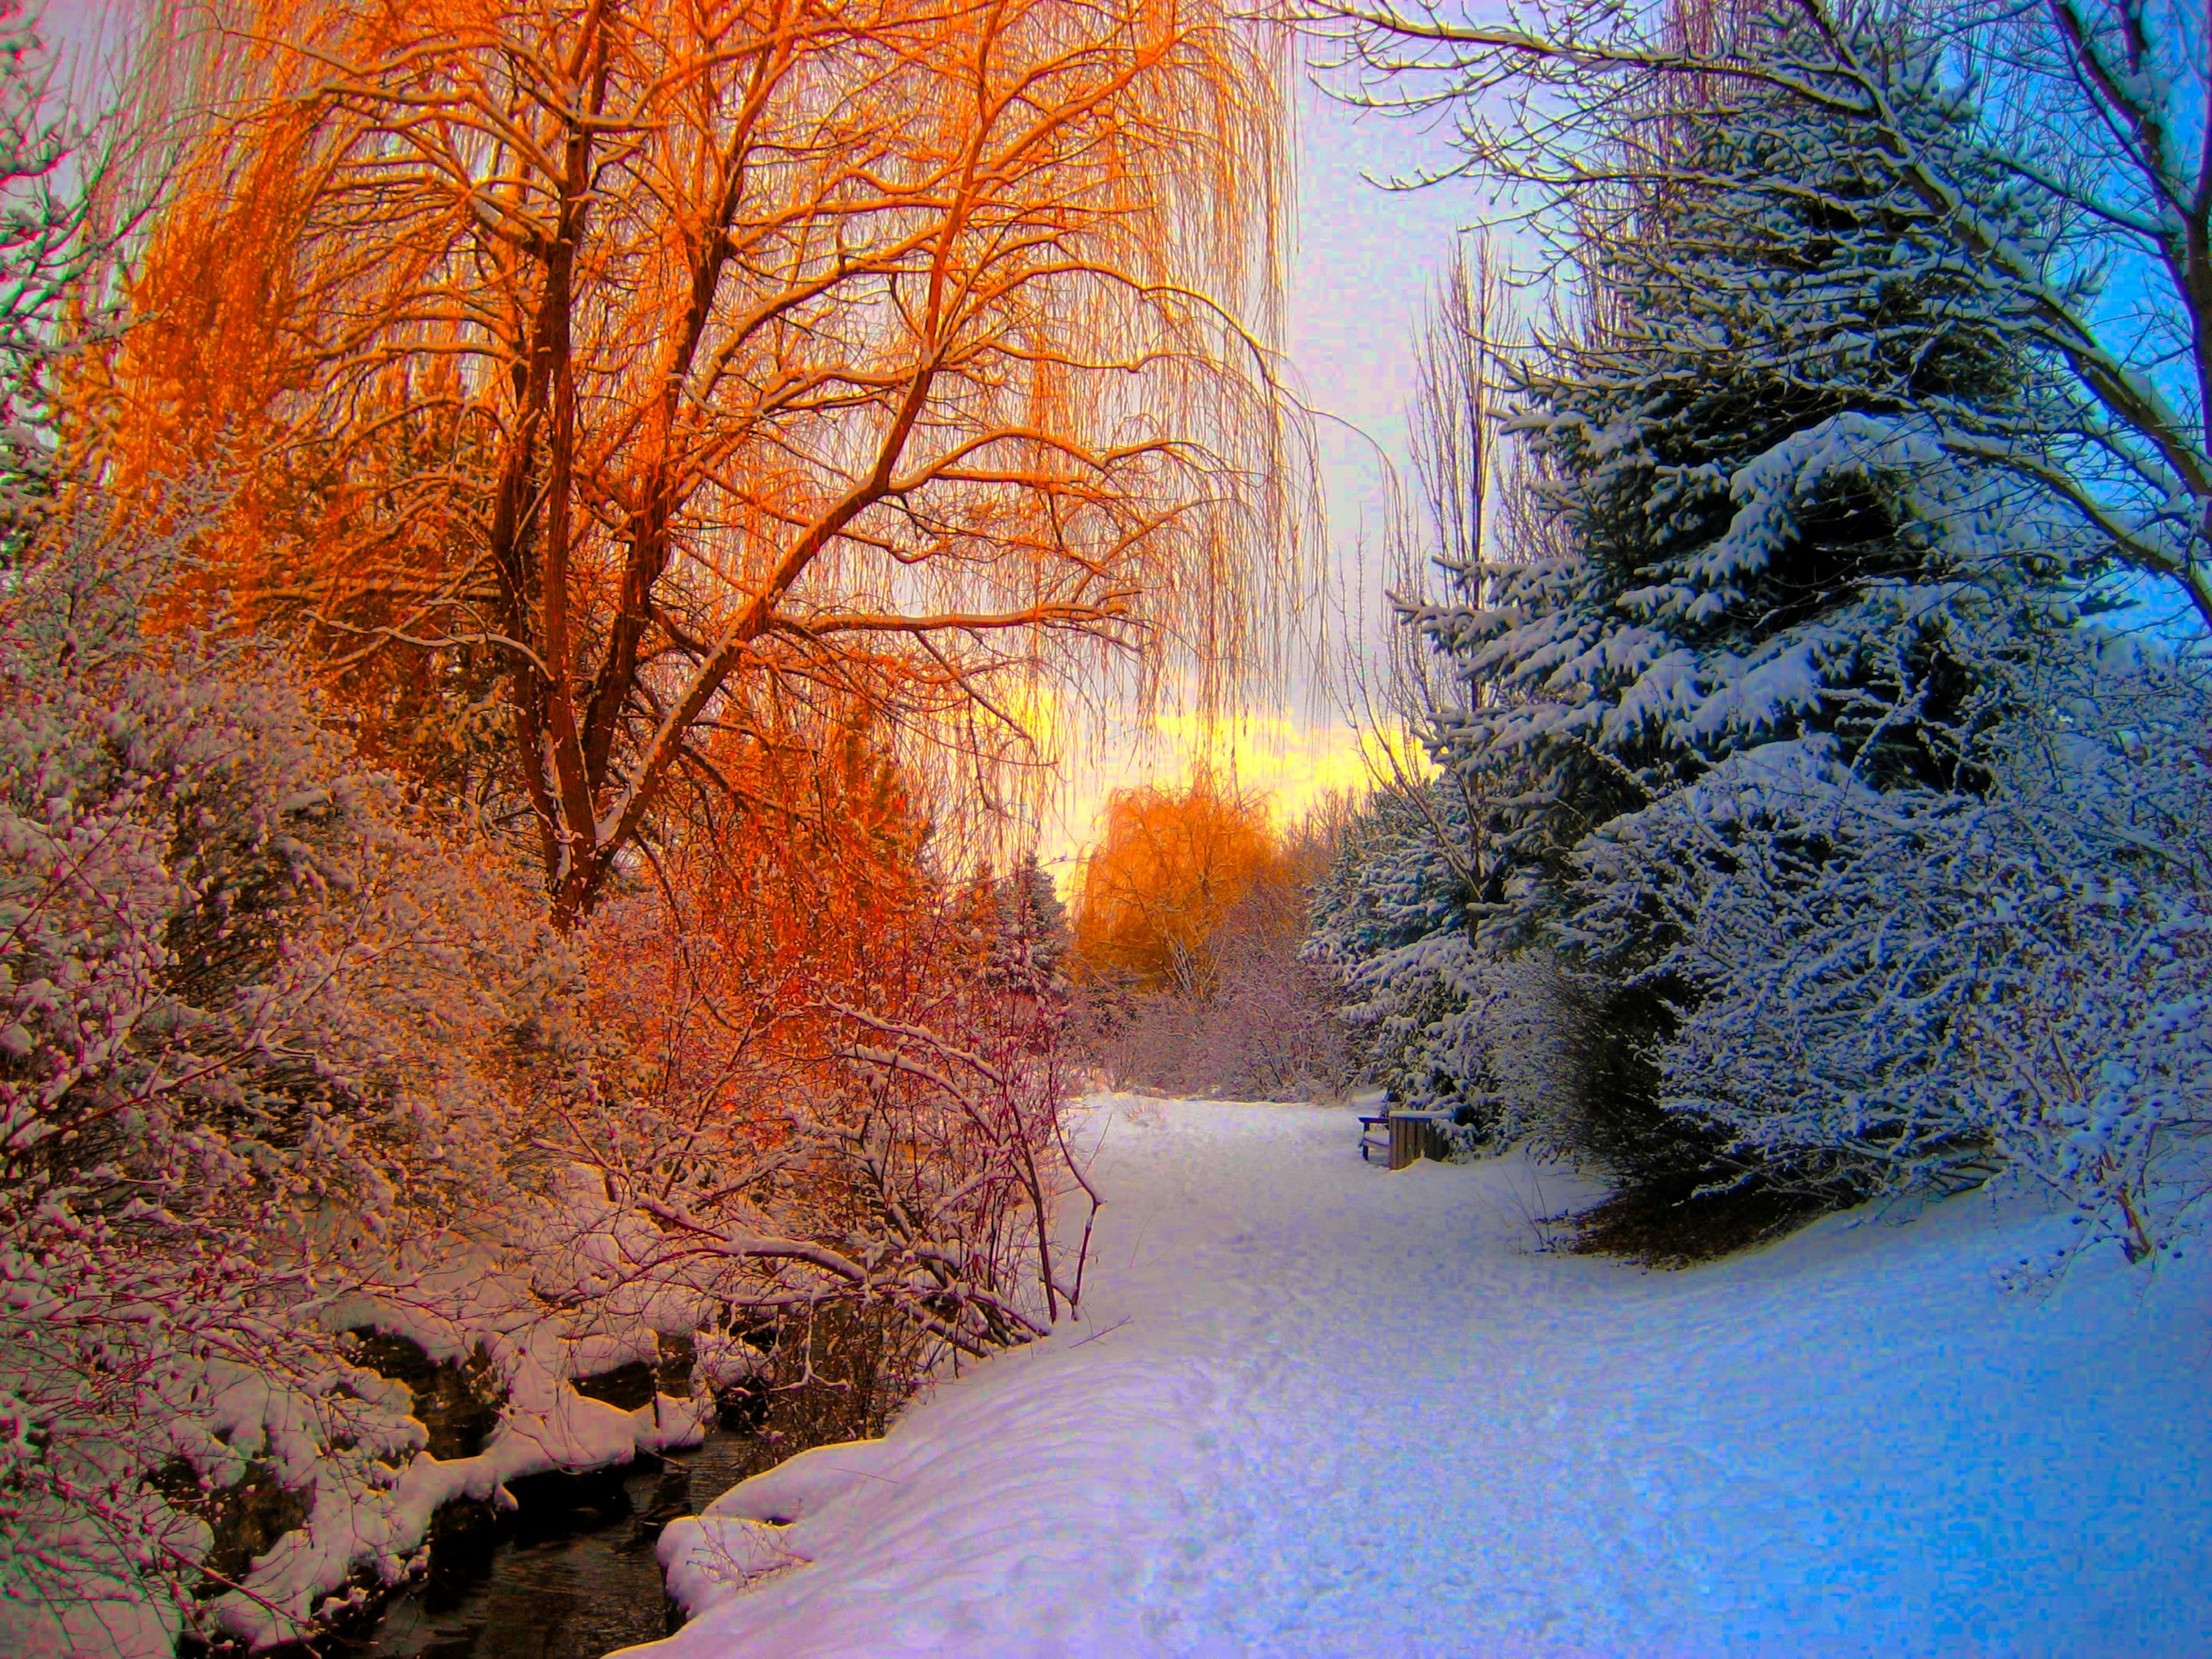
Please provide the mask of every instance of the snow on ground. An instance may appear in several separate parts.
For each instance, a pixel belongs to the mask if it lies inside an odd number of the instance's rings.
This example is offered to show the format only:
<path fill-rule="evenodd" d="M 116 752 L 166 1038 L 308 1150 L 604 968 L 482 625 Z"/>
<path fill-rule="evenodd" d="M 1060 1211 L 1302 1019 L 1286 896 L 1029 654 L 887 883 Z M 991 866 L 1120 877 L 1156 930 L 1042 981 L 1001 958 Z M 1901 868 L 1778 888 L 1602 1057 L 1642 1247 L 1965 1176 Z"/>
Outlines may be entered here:
<path fill-rule="evenodd" d="M 2185 1654 L 2212 1644 L 2212 1482 L 2205 1403 L 2212 1376 L 2212 1280 L 2191 1259 L 2148 1275 L 2111 1259 L 2081 1262 L 2048 1294 L 2002 1289 L 1998 1271 L 2051 1241 L 2051 1222 L 1968 1198 L 1912 1221 L 1839 1216 L 1749 1257 L 1674 1274 L 1539 1252 L 1530 1220 L 1588 1194 L 1522 1159 L 1391 1173 L 1359 1163 L 1347 1109 L 1111 1099 L 1091 1109 L 1105 1197 L 1085 1320 L 1033 1347 L 993 1359 L 908 1411 L 884 1440 L 812 1451 L 738 1487 L 663 1542 L 672 1589 L 698 1613 L 653 1659 L 961 1654 Z"/>

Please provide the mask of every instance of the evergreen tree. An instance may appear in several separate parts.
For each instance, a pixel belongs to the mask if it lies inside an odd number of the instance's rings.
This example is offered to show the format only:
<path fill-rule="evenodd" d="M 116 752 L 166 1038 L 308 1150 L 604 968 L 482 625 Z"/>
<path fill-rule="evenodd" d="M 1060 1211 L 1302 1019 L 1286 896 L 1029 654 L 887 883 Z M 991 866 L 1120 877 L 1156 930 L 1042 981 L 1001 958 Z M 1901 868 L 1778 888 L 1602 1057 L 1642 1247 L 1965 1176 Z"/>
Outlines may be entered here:
<path fill-rule="evenodd" d="M 1692 131 L 1686 171 L 1712 180 L 1708 189 L 1637 205 L 1591 239 L 1589 322 L 1577 337 L 1553 340 L 1523 379 L 1517 427 L 1548 467 L 1540 491 L 1571 532 L 1565 557 L 1455 570 L 1459 602 L 1426 609 L 1418 624 L 1483 695 L 1443 716 L 1437 746 L 1455 768 L 1515 763 L 1519 781 L 1497 821 L 1517 929 L 1558 914 L 1575 877 L 1571 854 L 1593 830 L 1690 784 L 1730 756 L 1779 744 L 1802 745 L 1873 787 L 1979 790 L 1960 738 L 1996 716 L 1980 665 L 1996 639 L 2062 625 L 2075 613 L 2081 566 L 2061 534 L 2000 479 L 1938 447 L 1929 413 L 1938 406 L 2021 404 L 2037 388 L 2010 339 L 2006 295 L 1954 254 L 1929 209 L 1846 127 L 1779 98 L 1749 105 L 1742 125 Z M 1966 145 L 1972 117 L 1925 76 L 1905 76 L 1897 94 L 1931 144 Z M 2006 186 L 1984 166 L 1990 214 L 2006 216 Z M 2033 227 L 2011 216 L 2019 240 L 2033 241 Z"/>
<path fill-rule="evenodd" d="M 1050 873 L 1043 866 L 1035 849 L 1024 852 L 1007 873 L 994 884 L 996 921 L 995 965 L 1003 970 L 1054 981 L 1061 975 L 1072 936 L 1066 909 Z"/>
<path fill-rule="evenodd" d="M 1333 865 L 1311 894 L 1305 957 L 1337 970 L 1350 997 L 1340 1016 L 1360 1034 L 1359 1058 L 1364 1074 L 1400 1106 L 1475 1114 L 1479 1071 L 1461 1052 L 1472 996 L 1467 976 L 1474 963 L 1464 875 L 1448 851 L 1448 838 L 1464 825 L 1455 791 L 1427 786 L 1418 800 L 1395 790 L 1381 790 L 1369 799 L 1351 823 Z"/>
<path fill-rule="evenodd" d="M 2028 418 L 2043 389 L 2017 347 L 2008 293 L 1960 258 L 1929 209 L 1848 126 L 1781 96 L 1747 100 L 1735 123 L 1663 129 L 1674 188 L 1640 193 L 1585 235 L 1585 321 L 1522 370 L 1513 422 L 1540 462 L 1540 497 L 1565 532 L 1565 552 L 1522 563 L 1460 563 L 1447 571 L 1456 592 L 1413 617 L 1468 693 L 1438 716 L 1432 747 L 1483 805 L 1479 936 L 1492 952 L 1562 945 L 1577 969 L 1576 1059 L 1553 1134 L 1662 1206 L 1717 1186 L 1757 1190 L 1762 1170 L 1735 1152 L 1740 1139 L 1694 1111 L 1662 1109 L 1665 1046 L 1698 993 L 1670 954 L 1693 919 L 1642 896 L 1607 848 L 1637 843 L 1642 818 L 1754 773 L 1793 777 L 1793 799 L 1981 797 L 1991 787 L 1987 736 L 2033 697 L 2032 664 L 2079 618 L 2096 554 L 2005 474 L 1943 448 L 1959 410 Z M 2031 248 L 2037 234 L 1997 169 L 1972 158 L 1972 110 L 1908 60 L 1892 91 L 1906 120 L 1985 187 L 1984 210 Z M 1818 814 L 1723 832 L 1790 836 L 1818 866 Z"/>

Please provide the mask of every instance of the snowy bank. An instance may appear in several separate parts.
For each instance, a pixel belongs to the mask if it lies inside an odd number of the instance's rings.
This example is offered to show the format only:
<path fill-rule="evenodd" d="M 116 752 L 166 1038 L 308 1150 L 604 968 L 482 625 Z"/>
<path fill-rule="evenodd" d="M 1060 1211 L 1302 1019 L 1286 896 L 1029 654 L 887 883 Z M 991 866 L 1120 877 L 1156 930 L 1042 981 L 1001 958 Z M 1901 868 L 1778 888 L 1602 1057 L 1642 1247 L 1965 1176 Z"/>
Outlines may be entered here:
<path fill-rule="evenodd" d="M 1090 1115 L 1106 1196 L 1084 1322 L 990 1361 L 908 1412 L 884 1441 L 819 1449 L 743 1485 L 663 1539 L 671 1587 L 696 1616 L 653 1659 L 899 1654 L 2049 1653 L 2197 1651 L 2212 1623 L 2212 1469 L 2202 1410 L 2212 1285 L 2193 1258 L 2146 1273 L 2100 1253 L 2039 1291 L 2006 1289 L 2003 1275 L 2051 1244 L 2051 1218 L 1972 1197 L 1913 1219 L 1842 1214 L 1753 1255 L 1674 1275 L 1539 1252 L 1534 1218 L 1587 1199 L 1588 1192 L 1521 1159 L 1388 1173 L 1358 1160 L 1346 1110 L 1116 1098 Z"/>

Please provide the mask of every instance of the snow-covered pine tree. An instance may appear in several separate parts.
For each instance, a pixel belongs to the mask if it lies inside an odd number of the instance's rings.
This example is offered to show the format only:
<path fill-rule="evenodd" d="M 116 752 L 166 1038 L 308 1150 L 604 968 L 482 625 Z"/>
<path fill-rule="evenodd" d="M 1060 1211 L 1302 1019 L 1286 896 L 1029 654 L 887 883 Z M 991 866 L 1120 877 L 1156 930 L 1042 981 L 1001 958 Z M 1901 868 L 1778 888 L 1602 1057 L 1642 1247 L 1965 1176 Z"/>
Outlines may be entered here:
<path fill-rule="evenodd" d="M 1472 1107 L 1468 1068 L 1455 1062 L 1455 1041 L 1468 1000 L 1463 979 L 1472 955 L 1465 879 L 1447 851 L 1456 801 L 1451 790 L 1417 785 L 1420 799 L 1386 788 L 1369 796 L 1348 826 L 1336 859 L 1311 893 L 1304 957 L 1338 973 L 1350 998 L 1340 1014 L 1358 1034 L 1358 1061 L 1370 1080 L 1384 1087 L 1392 1101 L 1419 1110 Z"/>
<path fill-rule="evenodd" d="M 1059 895 L 1053 878 L 1034 849 L 1024 851 L 995 887 L 996 935 L 994 961 L 1050 979 L 1060 974 L 1072 938 L 1066 905 Z"/>
<path fill-rule="evenodd" d="M 1304 957 L 1337 974 L 1346 997 L 1338 1014 L 1355 1032 L 1354 1062 L 1364 1079 L 1383 1087 L 1395 1106 L 1451 1114 L 1449 1139 L 1462 1152 L 1492 1151 L 1540 1129 L 1547 1101 L 1557 1080 L 1578 1066 L 1577 1002 L 1546 952 L 1501 952 L 1478 943 L 1466 796 L 1445 782 L 1404 780 L 1369 797 L 1348 828 L 1336 860 L 1311 893 Z"/>
<path fill-rule="evenodd" d="M 1587 240 L 1588 320 L 1573 336 L 1552 338 L 1522 378 L 1518 429 L 1551 465 L 1541 491 L 1571 532 L 1565 556 L 1462 571 L 1457 602 L 1425 608 L 1417 625 L 1487 697 L 1440 713 L 1439 750 L 1458 769 L 1514 757 L 1528 788 L 1498 816 L 1521 925 L 1553 915 L 1573 878 L 1570 854 L 1593 829 L 1688 784 L 1729 755 L 1785 740 L 1822 747 L 1874 786 L 1965 787 L 1955 732 L 1972 720 L 1978 685 L 1956 640 L 1961 628 L 2027 610 L 2061 623 L 2073 614 L 2078 568 L 2063 550 L 2004 534 L 2008 501 L 1926 439 L 1923 410 L 1933 401 L 2014 403 L 2033 395 L 2029 368 L 2009 346 L 1996 292 L 1952 254 L 1925 208 L 1848 131 L 1780 98 L 1747 104 L 1743 126 L 1692 132 L 1676 171 L 1711 183 L 1625 212 Z M 1901 77 L 1897 94 L 1936 142 L 1967 143 L 1970 118 L 1928 76 Z M 1985 168 L 1995 209 L 2004 186 Z"/>
<path fill-rule="evenodd" d="M 1680 918 L 1589 889 L 1589 850 L 1659 804 L 1749 758 L 1842 788 L 1976 797 L 1990 787 L 1976 739 L 2020 703 L 2019 665 L 2075 622 L 2095 552 L 2030 508 L 2018 488 L 1942 448 L 1930 410 L 1976 406 L 2019 416 L 2040 393 L 2005 311 L 2009 295 L 1960 258 L 1927 206 L 1850 127 L 1777 94 L 1738 98 L 1727 124 L 1681 121 L 1662 108 L 1622 118 L 1623 174 L 1664 174 L 1664 186 L 1627 187 L 1609 214 L 1586 219 L 1577 251 L 1585 288 L 1580 326 L 1546 342 L 1521 374 L 1515 426 L 1544 463 L 1543 499 L 1566 532 L 1565 553 L 1522 563 L 1464 563 L 1451 574 L 1458 592 L 1413 618 L 1469 692 L 1438 715 L 1435 752 L 1458 772 L 1511 770 L 1514 787 L 1486 793 L 1498 908 L 1480 931 L 1494 950 L 1558 940 L 1585 969 L 1601 1042 L 1587 1054 L 1559 1138 L 1664 1205 L 1747 1173 L 1710 1125 L 1660 1110 L 1657 1056 L 1695 989 L 1668 968 Z M 2025 248 L 2039 233 L 1996 169 L 1972 159 L 1973 111 L 1907 43 L 1892 42 L 1893 99 L 1927 147 L 1946 149 Z"/>
<path fill-rule="evenodd" d="M 1520 1133 L 1536 1094 L 1533 1066 L 1555 1046 L 1536 1032 L 1558 1028 L 1548 995 L 1557 979 L 1542 961 L 1510 961 L 1476 945 L 1477 926 L 1498 898 L 1486 802 L 1514 778 L 1468 757 L 1445 777 L 1398 762 L 1351 817 L 1331 864 L 1310 892 L 1304 956 L 1337 976 L 1358 1073 L 1403 1108 L 1449 1113 L 1461 1150 L 1498 1146 Z M 1516 332 L 1504 272 L 1486 240 L 1461 243 L 1437 286 L 1416 349 L 1416 386 L 1409 426 L 1423 519 L 1400 526 L 1388 542 L 1393 604 L 1418 611 L 1433 568 L 1460 594 L 1479 594 L 1486 549 L 1525 558 L 1552 539 L 1546 521 L 1532 518 L 1526 451 L 1498 451 L 1499 349 Z M 1360 688 L 1372 725 L 1427 738 L 1437 736 L 1439 709 L 1488 698 L 1409 629 L 1391 641 L 1378 719 L 1372 691 Z"/>

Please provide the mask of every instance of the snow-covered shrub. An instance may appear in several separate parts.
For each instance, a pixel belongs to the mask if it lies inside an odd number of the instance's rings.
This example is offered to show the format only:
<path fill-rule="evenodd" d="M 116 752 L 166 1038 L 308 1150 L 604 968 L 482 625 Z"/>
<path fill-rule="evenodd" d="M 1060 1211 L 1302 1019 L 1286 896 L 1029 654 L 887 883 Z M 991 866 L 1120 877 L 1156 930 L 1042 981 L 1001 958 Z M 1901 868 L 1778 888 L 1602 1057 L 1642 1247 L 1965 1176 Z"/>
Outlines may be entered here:
<path fill-rule="evenodd" d="M 501 1046 L 531 1024 L 562 959 L 490 863 L 445 845 L 321 730 L 300 690 L 248 647 L 186 639 L 154 649 L 138 634 L 139 601 L 167 560 L 99 525 L 14 574 L 0 606 L 0 1636 L 11 1652 L 73 1644 L 165 1652 L 185 1618 L 222 1489 L 253 1477 L 301 1493 L 312 1528 L 387 1495 L 421 1434 L 400 1392 L 342 1358 L 332 1299 L 384 1279 L 408 1240 L 441 1228 L 469 1231 L 497 1171 Z M 277 1634 L 380 1548 L 410 1553 L 422 1534 L 364 1525 L 331 1571 L 288 1594 L 251 1582 L 206 1609 L 214 1625 L 248 1637 Z"/>
<path fill-rule="evenodd" d="M 1291 883 L 1258 884 L 1224 916 L 1207 943 L 1217 979 L 1194 1027 L 1185 1063 L 1194 1084 L 1227 1097 L 1276 1100 L 1314 1099 L 1340 1093 L 1347 1079 L 1346 1039 L 1330 975 L 1298 954 L 1306 894 Z"/>
<path fill-rule="evenodd" d="M 183 1629 L 259 1646 L 307 1636 L 421 1565 L 433 1513 L 455 1498 L 502 1504 L 516 1476 L 613 1463 L 698 1436 L 720 1389 L 754 1380 L 763 1330 L 789 1334 L 786 1382 L 810 1374 L 816 1314 L 877 1322 L 898 1342 L 975 1354 L 1036 1334 L 1079 1286 L 1081 1257 L 1053 1251 L 1052 1206 L 1082 1182 L 1061 1135 L 1063 987 L 1041 960 L 1053 943 L 1026 921 L 1008 933 L 923 867 L 917 815 L 869 804 L 892 780 L 861 747 L 820 846 L 780 818 L 734 868 L 678 841 L 663 867 L 696 854 L 726 878 L 695 939 L 644 890 L 626 894 L 582 936 L 562 939 L 495 845 L 459 840 L 319 721 L 313 697 L 250 641 L 143 634 L 140 616 L 175 568 L 171 549 L 90 521 L 0 592 L 0 1647 L 163 1654 Z M 372 1364 L 395 1345 L 469 1379 L 483 1432 L 432 1450 L 414 1394 Z M 638 1365 L 665 1389 L 634 1411 L 579 1392 L 576 1381 Z M 814 905 L 761 902 L 809 884 Z"/>
<path fill-rule="evenodd" d="M 2084 1243 L 2113 1237 L 2134 1260 L 2170 1243 L 2204 1197 L 2212 1046 L 2205 1019 L 2212 955 L 2212 705 L 2197 678 L 2129 643 L 2081 637 L 2072 653 L 2045 653 L 2033 700 L 1978 740 L 1972 758 L 1992 780 L 1984 793 L 1869 787 L 1822 738 L 1750 750 L 1653 807 L 1610 825 L 1583 849 L 1589 899 L 1575 926 L 1604 939 L 1631 913 L 1668 943 L 1643 977 L 1674 988 L 1681 1023 L 1656 1051 L 1663 1109 L 1716 1132 L 1710 1180 L 1718 1186 L 1754 1172 L 1767 1184 L 1850 1196 L 1971 1184 L 2008 1169 L 2048 1185 L 2081 1219 Z"/>
<path fill-rule="evenodd" d="M 861 723 L 780 732 L 773 744 L 732 738 L 716 763 L 754 796 L 806 807 L 731 818 L 663 848 L 659 884 L 620 896 L 593 924 L 591 1024 L 619 1038 L 618 1048 L 544 1125 L 539 1136 L 637 1222 L 598 1265 L 605 1286 L 702 1295 L 791 1360 L 787 1382 L 805 1379 L 808 1324 L 818 1312 L 870 1322 L 917 1376 L 942 1357 L 976 1355 L 1040 1334 L 1074 1297 L 1082 1259 L 1056 1253 L 1050 1220 L 1058 1204 L 1086 1192 L 1061 1131 L 1072 1087 L 1062 1040 L 1069 998 L 1055 963 L 1062 945 L 1036 866 L 1018 866 L 1010 884 L 948 880 L 929 858 L 930 816 L 910 794 L 911 779 Z"/>

